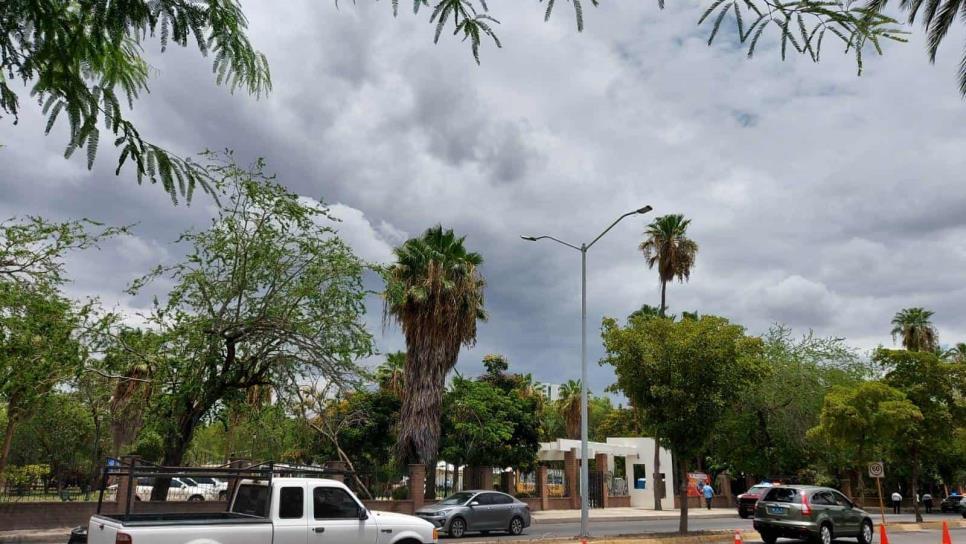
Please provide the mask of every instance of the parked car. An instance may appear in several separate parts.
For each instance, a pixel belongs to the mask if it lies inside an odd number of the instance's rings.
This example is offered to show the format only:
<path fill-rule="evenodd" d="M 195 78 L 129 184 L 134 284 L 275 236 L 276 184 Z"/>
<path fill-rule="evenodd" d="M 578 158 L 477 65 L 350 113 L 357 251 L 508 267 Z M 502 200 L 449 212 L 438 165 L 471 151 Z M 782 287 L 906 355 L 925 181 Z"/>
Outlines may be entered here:
<path fill-rule="evenodd" d="M 166 500 L 172 502 L 186 501 L 191 502 L 200 502 L 216 500 L 225 500 L 225 491 L 221 491 L 216 488 L 198 485 L 195 481 L 189 478 L 172 478 L 169 487 Z M 134 501 L 150 501 L 153 490 L 153 478 L 138 478 L 133 497 Z M 116 496 L 118 485 L 114 484 L 107 488 L 107 497 Z"/>
<path fill-rule="evenodd" d="M 960 510 L 960 505 L 965 496 L 956 494 L 957 495 L 951 495 L 942 500 L 940 504 L 940 509 L 942 513 L 959 512 Z"/>
<path fill-rule="evenodd" d="M 435 504 L 422 507 L 414 514 L 430 522 L 442 532 L 457 539 L 469 532 L 479 532 L 486 534 L 492 531 L 505 531 L 513 535 L 520 535 L 531 522 L 529 506 L 507 494 L 493 491 L 479 490 L 470 490 L 456 493 Z"/>
<path fill-rule="evenodd" d="M 273 477 L 269 483 L 244 480 L 239 484 L 227 512 L 96 515 L 92 517 L 84 535 L 71 535 L 71 543 L 98 544 L 184 544 L 198 542 L 213 544 L 279 544 L 295 542 L 353 544 L 437 544 L 439 535 L 433 524 L 414 516 L 371 511 L 341 482 L 319 478 Z"/>
<path fill-rule="evenodd" d="M 180 478 L 182 481 L 190 486 L 195 486 L 203 489 L 210 490 L 210 495 L 218 500 L 226 500 L 228 486 L 228 482 L 223 480 L 207 477 L 193 476 L 189 478 Z"/>
<path fill-rule="evenodd" d="M 874 532 L 871 516 L 838 491 L 830 488 L 807 486 L 781 486 L 771 488 L 756 504 L 754 526 L 765 544 L 774 544 L 779 537 L 809 540 L 818 544 L 831 544 L 834 538 L 855 537 L 860 544 L 871 544 Z"/>
<path fill-rule="evenodd" d="M 773 485 L 769 483 L 763 483 L 753 486 L 744 493 L 737 495 L 738 509 L 738 513 L 741 518 L 744 519 L 754 516 L 755 506 L 759 500 Z"/>

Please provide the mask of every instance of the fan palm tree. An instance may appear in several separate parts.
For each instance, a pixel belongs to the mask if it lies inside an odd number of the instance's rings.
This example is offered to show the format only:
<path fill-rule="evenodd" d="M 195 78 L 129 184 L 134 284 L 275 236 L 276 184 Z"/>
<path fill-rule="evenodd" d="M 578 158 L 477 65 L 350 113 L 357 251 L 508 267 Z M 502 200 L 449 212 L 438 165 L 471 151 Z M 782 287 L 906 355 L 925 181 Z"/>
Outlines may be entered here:
<path fill-rule="evenodd" d="M 581 380 L 568 380 L 566 383 L 562 384 L 559 390 L 559 397 L 557 401 L 557 408 L 564 422 L 564 427 L 567 438 L 574 439 L 580 439 L 581 407 Z"/>
<path fill-rule="evenodd" d="M 393 394 L 399 397 L 402 396 L 406 358 L 405 352 L 394 352 L 387 355 L 386 361 L 377 367 L 375 375 L 376 381 L 380 388 Z"/>
<path fill-rule="evenodd" d="M 647 266 L 651 269 L 657 267 L 661 284 L 661 304 L 659 310 L 660 316 L 665 316 L 667 311 L 666 292 L 667 284 L 675 279 L 683 282 L 689 279 L 699 249 L 697 243 L 687 237 L 687 231 L 690 221 L 681 214 L 671 214 L 656 218 L 645 230 L 645 240 L 638 246 L 644 255 Z M 654 466 L 655 482 L 660 470 L 660 438 L 655 434 Z M 663 509 L 657 492 L 655 498 L 655 510 Z"/>
<path fill-rule="evenodd" d="M 953 362 L 966 364 L 966 343 L 962 342 L 958 343 L 947 351 L 947 358 Z"/>
<path fill-rule="evenodd" d="M 930 320 L 934 313 L 921 307 L 904 308 L 896 313 L 891 322 L 893 326 L 891 333 L 894 341 L 899 337 L 904 348 L 910 351 L 934 351 L 938 346 L 938 333 Z"/>
<path fill-rule="evenodd" d="M 648 267 L 652 269 L 657 267 L 661 284 L 661 296 L 660 315 L 664 316 L 667 310 L 666 295 L 666 287 L 668 283 L 676 279 L 682 282 L 687 281 L 694 266 L 699 246 L 692 240 L 687 237 L 687 231 L 690 221 L 680 214 L 672 214 L 656 218 L 645 230 L 645 240 L 638 246 L 643 253 Z"/>
<path fill-rule="evenodd" d="M 401 326 L 407 346 L 401 413 L 396 449 L 399 462 L 426 464 L 428 476 L 435 475 L 440 433 L 440 412 L 447 374 L 455 365 L 461 347 L 475 344 L 478 321 L 486 319 L 483 296 L 485 282 L 479 270 L 482 260 L 480 255 L 466 249 L 463 237 L 458 237 L 450 230 L 435 225 L 420 237 L 411 239 L 395 249 L 396 262 L 385 271 L 386 289 L 384 296 L 384 322 L 393 321 Z"/>

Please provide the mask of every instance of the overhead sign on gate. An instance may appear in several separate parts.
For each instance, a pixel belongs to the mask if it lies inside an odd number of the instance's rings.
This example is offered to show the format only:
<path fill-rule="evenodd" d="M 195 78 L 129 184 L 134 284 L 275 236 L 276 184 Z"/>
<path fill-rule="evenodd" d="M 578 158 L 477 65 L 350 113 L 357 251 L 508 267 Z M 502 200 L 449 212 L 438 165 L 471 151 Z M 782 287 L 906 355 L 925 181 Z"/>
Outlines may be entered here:
<path fill-rule="evenodd" d="M 881 479 L 879 478 L 884 478 L 884 464 L 881 462 L 873 462 L 868 464 L 868 471 L 870 478 Z"/>

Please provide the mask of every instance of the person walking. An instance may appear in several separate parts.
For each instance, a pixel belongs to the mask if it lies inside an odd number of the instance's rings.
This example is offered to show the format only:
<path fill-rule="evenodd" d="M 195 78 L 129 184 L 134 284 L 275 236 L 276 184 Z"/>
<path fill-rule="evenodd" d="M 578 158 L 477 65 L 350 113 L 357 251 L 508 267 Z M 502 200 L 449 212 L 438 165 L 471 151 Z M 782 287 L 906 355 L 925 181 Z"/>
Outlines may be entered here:
<path fill-rule="evenodd" d="M 896 490 L 891 496 L 893 507 L 894 514 L 900 514 L 901 512 L 902 495 Z"/>
<path fill-rule="evenodd" d="M 703 487 L 702 490 L 706 503 L 707 509 L 711 510 L 712 506 L 712 502 L 714 491 L 710 483 L 706 483 Z"/>
<path fill-rule="evenodd" d="M 926 513 L 928 514 L 932 513 L 933 503 L 933 496 L 927 492 L 922 495 L 922 501 L 925 507 Z"/>

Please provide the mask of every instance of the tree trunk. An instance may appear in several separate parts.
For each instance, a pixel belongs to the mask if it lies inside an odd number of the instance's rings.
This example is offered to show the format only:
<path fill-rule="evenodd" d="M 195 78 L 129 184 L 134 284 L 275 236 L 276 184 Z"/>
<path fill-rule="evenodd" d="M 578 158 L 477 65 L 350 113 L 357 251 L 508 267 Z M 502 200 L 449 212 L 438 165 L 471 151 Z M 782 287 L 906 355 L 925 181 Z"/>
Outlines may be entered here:
<path fill-rule="evenodd" d="M 452 346 L 434 344 L 438 339 L 426 338 L 416 333 L 406 334 L 407 354 L 404 379 L 406 386 L 403 394 L 396 450 L 398 461 L 403 465 L 421 463 L 434 472 L 438 453 L 440 434 L 440 416 L 446 373 L 455 365 L 459 349 L 459 343 L 455 342 Z"/>
<path fill-rule="evenodd" d="M 911 491 L 914 507 L 915 519 L 917 523 L 922 523 L 923 519 L 918 494 L 918 482 L 920 469 L 919 465 L 918 452 L 914 451 L 912 456 L 911 479 Z"/>
<path fill-rule="evenodd" d="M 666 288 L 667 282 L 662 280 L 661 285 L 661 300 L 660 313 L 661 318 L 666 316 L 666 311 L 667 307 L 666 302 Z"/>
<path fill-rule="evenodd" d="M 427 465 L 426 470 L 426 479 L 424 493 L 424 498 L 431 501 L 435 501 L 436 497 L 436 479 L 437 475 L 436 473 L 437 463 L 434 462 L 432 465 Z"/>
<path fill-rule="evenodd" d="M 179 419 L 178 427 L 174 432 L 165 437 L 165 449 L 161 465 L 168 467 L 178 467 L 182 465 L 186 453 L 193 437 L 193 433 L 201 419 L 202 415 L 207 411 L 207 407 L 191 406 Z M 171 478 L 155 478 L 150 501 L 166 501 L 171 482 Z"/>
<path fill-rule="evenodd" d="M 18 419 L 15 413 L 8 405 L 7 416 L 8 419 L 4 434 L 2 446 L 0 446 L 0 490 L 5 485 L 5 472 L 6 470 L 13 437 Z"/>
<path fill-rule="evenodd" d="M 652 484 L 655 499 L 654 510 L 659 511 L 663 511 L 662 502 L 662 491 L 666 489 L 667 482 L 661 482 L 660 475 L 661 464 L 660 461 L 660 441 L 657 432 L 655 431 L 654 441 L 655 443 Z M 671 480 L 673 490 L 673 474 Z"/>
<path fill-rule="evenodd" d="M 861 469 L 855 469 L 855 473 L 857 485 L 857 493 L 856 502 L 860 507 L 864 507 L 865 497 L 865 488 L 863 474 Z"/>
<path fill-rule="evenodd" d="M 688 530 L 688 464 L 685 456 L 676 455 L 675 457 L 678 461 L 679 483 L 680 516 L 679 523 L 679 534 L 686 534 Z"/>

